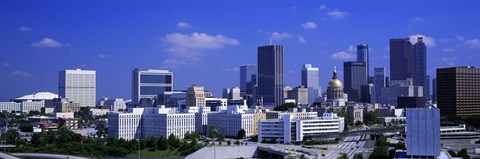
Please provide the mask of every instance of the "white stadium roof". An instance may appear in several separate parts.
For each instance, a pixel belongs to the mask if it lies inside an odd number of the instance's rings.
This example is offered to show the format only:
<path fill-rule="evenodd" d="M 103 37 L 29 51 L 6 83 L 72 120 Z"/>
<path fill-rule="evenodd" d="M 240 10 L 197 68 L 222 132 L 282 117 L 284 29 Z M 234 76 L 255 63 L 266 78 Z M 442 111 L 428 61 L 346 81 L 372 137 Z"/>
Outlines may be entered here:
<path fill-rule="evenodd" d="M 55 98 L 58 98 L 58 95 L 50 92 L 39 92 L 37 93 L 31 94 L 22 96 L 22 97 L 17 98 L 14 100 L 51 100 Z"/>

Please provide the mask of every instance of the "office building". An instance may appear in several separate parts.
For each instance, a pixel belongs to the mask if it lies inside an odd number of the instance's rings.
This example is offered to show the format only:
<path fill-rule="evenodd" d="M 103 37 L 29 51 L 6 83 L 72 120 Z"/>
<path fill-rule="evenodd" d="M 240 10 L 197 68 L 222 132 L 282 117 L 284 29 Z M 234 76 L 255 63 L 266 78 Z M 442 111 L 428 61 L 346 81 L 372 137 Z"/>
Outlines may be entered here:
<path fill-rule="evenodd" d="M 5 111 L 9 113 L 14 112 L 18 112 L 22 110 L 21 105 L 21 103 L 11 102 L 0 102 L 0 111 L 3 112 Z"/>
<path fill-rule="evenodd" d="M 433 78 L 432 81 L 432 93 L 433 91 L 432 99 L 432 103 L 437 103 L 437 85 L 436 78 Z"/>
<path fill-rule="evenodd" d="M 53 103 L 53 107 L 55 108 L 55 112 L 76 112 L 80 111 L 81 105 L 80 107 L 80 103 L 76 102 L 70 100 L 65 98 L 60 98 L 62 99 L 56 99 Z"/>
<path fill-rule="evenodd" d="M 283 92 L 284 84 L 284 73 L 283 56 L 284 52 L 283 45 L 270 45 L 266 46 L 262 46 L 258 47 L 258 76 L 257 99 L 263 99 L 263 105 L 271 107 L 284 104 L 284 90 Z"/>
<path fill-rule="evenodd" d="M 347 106 L 347 112 L 349 116 L 349 121 L 347 122 L 352 125 L 356 123 L 357 122 L 362 122 L 363 124 L 363 111 L 365 111 L 361 108 L 355 105 L 356 106 Z"/>
<path fill-rule="evenodd" d="M 222 134 L 228 137 L 236 137 L 239 130 L 243 129 L 246 133 L 246 137 L 250 137 L 253 136 L 254 126 L 254 115 L 245 113 L 248 108 L 245 106 L 231 105 L 233 106 L 228 106 L 226 110 L 223 110 L 219 113 L 208 113 L 208 130 L 211 126 L 215 125 L 219 134 Z"/>
<path fill-rule="evenodd" d="M 142 134 L 143 138 L 147 138 L 153 136 L 157 138 L 162 137 L 167 137 L 172 134 L 179 138 L 184 138 L 185 133 L 190 132 L 195 132 L 195 113 L 177 113 L 175 108 L 167 108 L 163 107 L 161 108 L 145 108 L 142 119 Z"/>
<path fill-rule="evenodd" d="M 132 71 L 132 101 L 134 105 L 141 105 L 142 107 L 146 107 L 158 105 L 165 105 L 165 100 L 161 98 L 160 99 L 157 97 L 163 97 L 164 92 L 171 92 L 173 87 L 173 73 L 167 70 L 152 70 L 154 69 L 142 70 L 137 68 Z M 156 100 L 159 99 L 159 101 Z"/>
<path fill-rule="evenodd" d="M 96 102 L 96 71 L 92 70 L 85 70 L 78 69 L 74 70 L 65 70 L 59 71 L 58 80 L 59 78 L 58 89 L 60 98 L 67 98 L 74 102 L 80 103 L 80 107 L 94 107 Z"/>
<path fill-rule="evenodd" d="M 344 62 L 344 85 L 345 83 L 344 92 L 349 95 L 348 96 L 348 100 L 351 101 L 360 102 L 364 102 L 366 101 L 361 101 L 364 96 L 361 92 L 361 88 L 362 86 L 367 84 L 367 80 L 368 76 L 366 76 L 366 64 L 363 62 Z"/>
<path fill-rule="evenodd" d="M 211 111 L 220 111 L 222 109 L 226 109 L 226 108 L 228 105 L 228 99 L 224 98 L 207 98 L 205 99 L 206 105 L 206 107 L 209 107 Z"/>
<path fill-rule="evenodd" d="M 464 67 L 437 68 L 436 82 L 437 106 L 441 111 L 441 115 L 444 116 L 454 117 L 459 116 L 474 116 L 480 115 L 480 69 L 470 66 Z"/>
<path fill-rule="evenodd" d="M 186 102 L 187 107 L 201 107 L 205 106 L 205 98 L 204 87 L 195 84 L 189 87 L 188 87 L 187 91 Z"/>
<path fill-rule="evenodd" d="M 397 107 L 395 108 L 421 108 L 425 107 L 425 97 L 401 97 L 401 96 L 397 98 Z"/>
<path fill-rule="evenodd" d="M 414 78 L 415 69 L 414 58 L 412 54 L 412 45 L 408 38 L 404 39 L 390 39 L 390 80 L 404 80 L 408 78 Z"/>
<path fill-rule="evenodd" d="M 224 88 L 222 92 L 222 98 L 226 98 L 230 100 L 238 100 L 242 99 L 240 93 L 240 88 L 236 87 L 231 87 L 233 88 Z"/>
<path fill-rule="evenodd" d="M 435 158 L 440 155 L 440 118 L 440 110 L 436 108 L 406 108 L 406 121 L 407 119 L 406 134 L 407 141 L 406 143 L 407 155 L 414 157 L 427 157 L 427 156 Z"/>
<path fill-rule="evenodd" d="M 256 79 L 255 80 L 251 77 L 254 76 L 256 77 L 257 73 L 257 69 L 258 69 L 256 65 L 248 64 L 240 66 L 240 88 L 241 92 L 247 92 L 245 93 L 249 94 L 253 93 L 249 91 L 248 88 L 248 83 L 255 81 L 255 85 L 256 83 Z"/>
<path fill-rule="evenodd" d="M 315 134 L 328 133 L 343 132 L 344 128 L 344 117 L 339 117 L 333 113 L 324 113 L 322 117 L 309 118 L 305 119 L 295 119 L 292 115 L 288 114 L 284 115 L 279 119 L 268 119 L 260 121 L 258 127 L 259 130 L 258 135 L 258 142 L 275 140 L 280 143 L 285 143 L 300 142 L 304 141 L 304 137 L 310 135 Z"/>
<path fill-rule="evenodd" d="M 108 137 L 110 138 L 114 138 L 118 139 L 122 138 L 128 140 L 134 139 L 138 139 L 142 137 L 142 119 L 143 113 L 145 108 L 131 108 L 126 112 L 112 112 L 108 114 Z"/>
<path fill-rule="evenodd" d="M 208 113 L 211 113 L 211 111 L 210 107 L 200 107 L 198 112 L 195 113 L 195 131 L 201 134 L 206 135 L 208 134 Z"/>
<path fill-rule="evenodd" d="M 380 99 L 380 104 L 385 105 L 397 105 L 397 101 L 398 97 L 423 97 L 423 90 L 422 86 L 398 86 L 394 87 L 385 87 L 381 88 L 381 91 L 382 95 Z"/>
<path fill-rule="evenodd" d="M 318 113 L 313 111 L 305 111 L 307 110 L 303 108 L 301 109 L 294 108 L 292 109 L 284 112 L 278 111 L 269 111 L 265 112 L 266 116 L 266 119 L 280 119 L 283 115 L 288 114 L 293 115 L 293 118 L 296 119 L 302 119 L 313 118 L 318 117 Z"/>
<path fill-rule="evenodd" d="M 109 107 L 109 110 L 112 111 L 116 111 L 116 112 L 120 111 L 125 110 L 127 109 L 126 104 L 123 98 L 117 98 L 113 99 L 103 98 L 100 102 L 100 106 L 105 106 Z"/>
<path fill-rule="evenodd" d="M 365 71 L 366 77 L 369 77 L 369 48 L 367 44 L 360 44 L 356 46 L 357 50 L 357 62 L 364 62 L 365 64 L 366 69 Z"/>
<path fill-rule="evenodd" d="M 385 73 L 385 69 L 384 67 L 380 67 L 378 68 L 374 68 L 374 84 L 375 88 L 374 91 L 375 97 L 374 95 L 375 100 L 374 101 L 375 103 L 379 103 L 380 101 L 381 96 L 381 92 L 380 92 L 382 87 L 386 87 L 386 80 Z"/>
<path fill-rule="evenodd" d="M 412 51 L 414 59 L 414 63 L 415 67 L 413 79 L 414 79 L 414 85 L 417 86 L 423 86 L 424 90 L 423 93 L 424 93 L 423 97 L 424 97 L 428 100 L 430 95 L 429 86 L 428 87 L 429 82 L 427 78 L 427 52 L 425 43 L 423 41 L 423 37 L 418 37 L 417 42 L 412 47 Z"/>
<path fill-rule="evenodd" d="M 375 97 L 374 99 L 375 93 L 375 88 L 373 84 L 369 83 L 370 84 L 362 85 L 361 88 L 361 96 L 362 94 L 360 101 L 364 103 L 375 103 L 374 101 Z"/>
<path fill-rule="evenodd" d="M 302 85 L 298 87 L 297 87 L 292 90 L 292 93 L 297 105 L 301 105 L 305 106 L 309 104 L 308 93 L 308 89 Z"/>
<path fill-rule="evenodd" d="M 301 84 L 307 88 L 308 90 L 308 104 L 314 104 L 312 103 L 320 96 L 321 92 L 319 84 L 319 68 L 315 67 L 314 67 L 310 64 L 304 64 L 301 71 Z"/>

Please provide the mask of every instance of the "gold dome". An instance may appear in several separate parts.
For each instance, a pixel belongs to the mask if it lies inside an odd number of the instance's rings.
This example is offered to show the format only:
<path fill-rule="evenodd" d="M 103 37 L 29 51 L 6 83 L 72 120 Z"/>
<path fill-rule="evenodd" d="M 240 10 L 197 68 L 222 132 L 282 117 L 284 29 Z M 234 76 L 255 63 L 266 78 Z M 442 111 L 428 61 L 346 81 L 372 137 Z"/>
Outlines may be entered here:
<path fill-rule="evenodd" d="M 341 88 L 342 88 L 342 82 L 340 80 L 336 79 L 332 79 L 328 84 L 328 87 Z"/>

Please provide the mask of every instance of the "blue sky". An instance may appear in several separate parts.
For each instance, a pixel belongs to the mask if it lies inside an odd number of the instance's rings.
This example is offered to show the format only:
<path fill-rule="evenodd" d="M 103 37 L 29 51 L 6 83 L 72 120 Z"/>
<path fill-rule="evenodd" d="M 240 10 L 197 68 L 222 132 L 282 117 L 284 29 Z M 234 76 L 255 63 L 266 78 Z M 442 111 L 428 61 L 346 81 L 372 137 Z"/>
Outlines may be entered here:
<path fill-rule="evenodd" d="M 285 48 L 285 81 L 287 85 L 296 86 L 300 85 L 300 69 L 302 64 L 309 63 L 320 68 L 320 83 L 324 90 L 331 75 L 333 66 L 337 66 L 342 79 L 343 62 L 353 60 L 356 55 L 352 47 L 360 43 L 370 44 L 371 71 L 375 67 L 384 67 L 389 68 L 389 38 L 404 38 L 417 35 L 426 36 L 427 45 L 428 73 L 435 77 L 435 68 L 462 65 L 477 65 L 480 58 L 480 17 L 479 2 L 475 1 L 336 1 L 157 1 L 37 1 L 8 0 L 0 2 L 0 100 L 6 100 L 34 92 L 45 91 L 57 92 L 57 72 L 63 69 L 92 69 L 97 71 L 97 97 L 121 97 L 129 99 L 131 95 L 131 69 L 136 68 L 167 69 L 174 72 L 174 89 L 183 89 L 195 83 L 203 85 L 219 96 L 222 88 L 238 86 L 239 80 L 238 65 L 256 63 L 257 46 L 268 44 L 270 39 L 276 44 L 283 44 Z"/>

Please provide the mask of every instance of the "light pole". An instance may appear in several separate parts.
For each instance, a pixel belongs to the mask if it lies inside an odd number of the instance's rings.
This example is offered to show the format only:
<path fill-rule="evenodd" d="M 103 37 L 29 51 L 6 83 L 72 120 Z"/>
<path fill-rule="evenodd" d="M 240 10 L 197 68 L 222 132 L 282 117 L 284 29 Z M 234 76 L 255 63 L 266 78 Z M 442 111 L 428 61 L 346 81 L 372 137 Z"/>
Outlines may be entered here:
<path fill-rule="evenodd" d="M 136 139 L 139 141 L 137 142 L 138 148 L 138 159 L 142 158 L 140 156 L 140 139 Z"/>
<path fill-rule="evenodd" d="M 213 131 L 213 136 L 214 150 L 214 159 L 216 159 L 216 153 L 215 140 L 216 135 L 217 131 L 215 128 Z"/>

